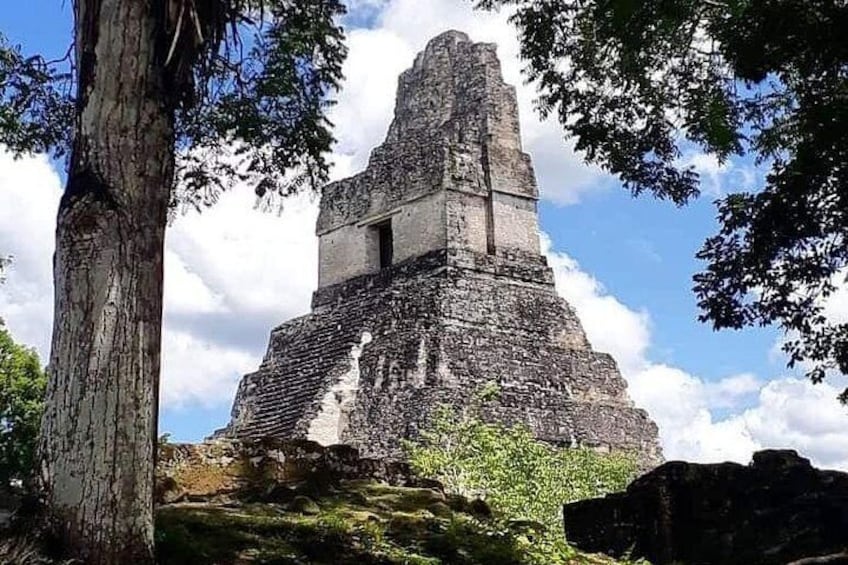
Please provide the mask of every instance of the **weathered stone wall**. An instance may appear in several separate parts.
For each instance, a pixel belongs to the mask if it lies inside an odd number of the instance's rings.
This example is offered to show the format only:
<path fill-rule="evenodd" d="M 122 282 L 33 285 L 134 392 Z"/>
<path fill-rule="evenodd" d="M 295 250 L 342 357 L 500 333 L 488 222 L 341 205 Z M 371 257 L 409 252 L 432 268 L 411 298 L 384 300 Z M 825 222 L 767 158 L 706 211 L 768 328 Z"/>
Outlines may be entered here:
<path fill-rule="evenodd" d="M 552 271 L 540 254 L 536 203 L 537 189 L 529 156 L 522 152 L 514 88 L 503 82 L 493 45 L 473 43 L 460 32 L 447 32 L 434 39 L 399 79 L 395 116 L 384 143 L 373 151 L 366 171 L 326 187 L 316 228 L 320 238 L 319 287 L 313 296 L 313 313 L 275 328 L 260 370 L 242 379 L 230 424 L 220 435 L 242 438 L 269 436 L 351 444 L 368 456 L 401 457 L 400 440 L 416 436 L 439 404 L 465 409 L 479 388 L 490 381 L 499 384 L 502 395 L 482 412 L 491 421 L 527 424 L 538 438 L 561 445 L 589 445 L 600 449 L 636 451 L 646 466 L 661 460 L 655 424 L 627 398 L 626 385 L 611 357 L 592 350 L 573 309 L 556 294 Z M 394 264 L 381 270 L 372 222 L 392 220 Z"/>
<path fill-rule="evenodd" d="M 493 233 L 495 249 L 515 249 L 534 254 L 540 254 L 540 244 L 538 234 L 538 220 L 536 200 L 504 193 L 494 192 L 492 196 Z"/>
<path fill-rule="evenodd" d="M 376 224 L 390 220 L 393 234 L 394 262 L 400 262 L 434 250 L 443 249 L 448 245 L 446 219 L 447 207 L 446 203 L 447 193 L 443 191 L 429 194 L 406 203 L 390 211 L 354 224 L 340 226 L 319 236 L 319 287 L 327 286 L 339 283 L 357 276 L 380 271 L 379 242 Z"/>
<path fill-rule="evenodd" d="M 535 205 L 538 192 L 529 156 L 522 152 L 514 87 L 503 83 L 494 45 L 473 43 L 460 32 L 448 32 L 431 41 L 412 67 L 400 76 L 395 115 L 384 143 L 373 151 L 366 171 L 325 187 L 317 229 L 320 240 L 319 285 L 324 287 L 379 268 L 372 258 L 375 245 L 364 225 L 391 216 L 395 232 L 394 255 L 397 262 L 448 246 L 468 244 L 470 249 L 482 252 L 511 247 L 539 253 Z M 485 198 L 459 198 L 449 194 L 456 191 Z"/>
<path fill-rule="evenodd" d="M 159 504 L 187 501 L 223 500 L 267 495 L 269 490 L 305 482 L 331 484 L 342 480 L 369 479 L 395 485 L 409 485 L 418 481 L 404 463 L 364 458 L 353 448 L 340 445 L 325 447 L 311 441 L 282 441 L 265 438 L 261 440 L 247 441 L 216 440 L 198 444 L 165 444 L 159 446 L 157 458 L 155 502 Z"/>
<path fill-rule="evenodd" d="M 468 250 L 483 254 L 488 252 L 490 246 L 488 225 L 489 221 L 490 207 L 488 199 L 482 196 L 460 192 L 448 191 L 446 195 L 446 217 L 447 247 Z"/>
<path fill-rule="evenodd" d="M 627 399 L 625 383 L 610 356 L 592 351 L 573 310 L 555 293 L 545 261 L 529 266 L 510 257 L 440 251 L 416 258 L 379 273 L 363 276 L 315 293 L 314 313 L 274 329 L 268 353 L 259 371 L 242 381 L 227 435 L 238 437 L 302 437 L 330 443 L 342 442 L 355 446 L 368 456 L 401 457 L 400 439 L 417 435 L 437 405 L 448 404 L 462 409 L 482 384 L 494 381 L 501 387 L 501 396 L 483 411 L 488 420 L 529 425 L 537 437 L 561 445 L 587 445 L 603 449 L 635 451 L 649 464 L 660 460 L 655 425 Z"/>
<path fill-rule="evenodd" d="M 378 248 L 375 234 L 371 233 L 364 227 L 353 225 L 341 226 L 319 238 L 319 264 L 323 266 L 319 271 L 318 286 L 325 286 L 338 283 L 351 278 L 379 270 L 379 257 L 376 252 Z"/>
<path fill-rule="evenodd" d="M 394 261 L 399 262 L 422 255 L 433 250 L 444 249 L 447 244 L 446 216 L 445 209 L 446 193 L 442 191 L 429 195 L 406 204 L 395 213 L 391 218 L 394 241 Z"/>

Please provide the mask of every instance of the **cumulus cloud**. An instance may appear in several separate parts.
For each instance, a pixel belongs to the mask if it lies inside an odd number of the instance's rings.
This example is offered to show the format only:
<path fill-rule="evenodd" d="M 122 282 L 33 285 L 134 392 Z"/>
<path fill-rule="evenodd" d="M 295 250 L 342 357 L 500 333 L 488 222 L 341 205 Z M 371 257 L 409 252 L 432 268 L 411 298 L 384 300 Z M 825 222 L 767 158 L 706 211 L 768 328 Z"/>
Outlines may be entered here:
<path fill-rule="evenodd" d="M 794 378 L 784 378 L 771 381 L 761 389 L 757 406 L 733 418 L 741 420 L 763 447 L 779 447 L 789 445 L 797 448 L 800 452 L 825 465 L 848 470 L 848 436 L 845 432 L 845 425 L 848 409 L 834 400 L 840 390 L 828 383 L 815 385 L 808 381 Z"/>
<path fill-rule="evenodd" d="M 628 382 L 630 395 L 637 405 L 646 409 L 659 427 L 666 458 L 705 462 L 734 461 L 747 463 L 755 450 L 766 448 L 793 448 L 823 467 L 848 469 L 848 436 L 844 432 L 848 409 L 836 402 L 837 388 L 828 384 L 815 385 L 801 378 L 783 377 L 766 381 L 750 373 L 731 375 L 715 381 L 707 381 L 680 368 L 650 361 L 648 352 L 651 341 L 650 318 L 647 312 L 633 310 L 608 293 L 600 282 L 580 268 L 579 264 L 566 254 L 552 250 L 549 238 L 543 236 L 543 248 L 555 273 L 559 293 L 574 306 L 590 341 L 595 349 L 613 354 Z"/>
<path fill-rule="evenodd" d="M 12 255 L 13 261 L 6 274 L 6 283 L 0 287 L 0 316 L 18 340 L 36 348 L 44 362 L 49 351 L 53 305 L 51 259 L 54 248 L 54 236 L 55 218 L 62 189 L 61 180 L 45 156 L 27 157 L 15 160 L 11 155 L 0 148 L 0 256 Z"/>
<path fill-rule="evenodd" d="M 392 117 L 398 75 L 411 64 L 415 53 L 409 43 L 392 31 L 384 29 L 356 29 L 348 32 L 349 53 L 343 68 L 345 78 L 337 105 L 331 110 L 330 119 L 335 127 L 334 132 L 338 141 L 335 150 L 336 156 L 346 161 L 352 172 L 364 168 L 372 148 L 382 142 Z"/>
<path fill-rule="evenodd" d="M 834 275 L 832 280 L 837 289 L 826 299 L 824 306 L 824 313 L 829 323 L 835 324 L 839 324 L 848 322 L 848 269 L 842 269 Z"/>
<path fill-rule="evenodd" d="M 303 194 L 287 199 L 280 214 L 264 213 L 254 208 L 254 197 L 249 190 L 238 187 L 223 195 L 216 205 L 200 214 L 194 213 L 177 218 L 167 233 L 163 346 L 162 402 L 165 407 L 195 404 L 210 406 L 230 404 L 240 376 L 256 369 L 264 353 L 270 329 L 285 320 L 308 312 L 312 291 L 317 283 L 317 238 L 313 235 L 318 203 L 311 194 Z"/>
<path fill-rule="evenodd" d="M 607 292 L 601 283 L 580 268 L 577 262 L 565 253 L 556 252 L 552 249 L 550 238 L 542 234 L 542 248 L 555 275 L 557 291 L 575 308 L 587 334 L 595 349 L 609 353 L 614 357 L 625 374 L 631 374 L 640 370 L 645 364 L 646 351 L 650 343 L 650 320 L 646 311 L 633 311 Z"/>
<path fill-rule="evenodd" d="M 162 406 L 166 408 L 180 408 L 196 405 L 208 407 L 231 402 L 240 375 L 256 370 L 257 360 L 255 352 L 225 345 L 220 345 L 186 331 L 174 329 L 165 324 L 162 351 L 162 364 L 163 370 L 160 399 Z"/>
<path fill-rule="evenodd" d="M 218 205 L 201 213 L 178 217 L 167 233 L 165 256 L 162 397 L 163 408 L 196 404 L 207 406 L 230 404 L 239 376 L 255 369 L 264 353 L 269 330 L 283 320 L 306 312 L 317 280 L 317 242 L 313 230 L 318 208 L 316 200 L 306 193 L 288 200 L 281 214 L 262 213 L 254 208 L 254 198 L 250 190 L 235 190 L 223 195 Z M 48 359 L 53 307 L 52 274 L 53 235 L 57 208 L 62 189 L 60 176 L 44 155 L 16 160 L 0 151 L 0 254 L 13 256 L 6 283 L 0 287 L 0 314 L 16 339 L 36 348 L 44 363 Z"/>
<path fill-rule="evenodd" d="M 755 165 L 738 160 L 728 160 L 721 163 L 715 155 L 692 151 L 685 154 L 679 163 L 681 167 L 687 167 L 699 174 L 701 182 L 701 190 L 709 196 L 718 197 L 723 196 L 728 189 L 732 191 L 751 190 L 756 186 L 758 175 Z"/>

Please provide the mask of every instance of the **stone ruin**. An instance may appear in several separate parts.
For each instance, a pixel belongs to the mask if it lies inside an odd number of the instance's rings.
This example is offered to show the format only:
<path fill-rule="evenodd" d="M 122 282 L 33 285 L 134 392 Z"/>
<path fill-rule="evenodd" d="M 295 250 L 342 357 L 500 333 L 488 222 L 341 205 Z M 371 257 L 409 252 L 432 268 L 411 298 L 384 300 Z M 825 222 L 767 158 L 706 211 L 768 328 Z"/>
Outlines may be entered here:
<path fill-rule="evenodd" d="M 415 437 L 437 407 L 446 403 L 462 411 L 475 403 L 475 395 L 486 383 L 497 383 L 500 395 L 480 408 L 483 418 L 507 424 L 524 423 L 540 439 L 554 444 L 636 452 L 645 466 L 661 461 L 655 424 L 627 398 L 626 385 L 610 355 L 592 350 L 573 308 L 555 293 L 553 273 L 540 251 L 537 211 L 538 190 L 530 157 L 522 151 L 515 88 L 503 82 L 494 44 L 472 42 L 464 33 L 449 31 L 433 39 L 399 78 L 394 117 L 384 143 L 373 150 L 365 171 L 325 187 L 316 230 L 319 240 L 319 279 L 310 314 L 285 322 L 271 332 L 269 348 L 258 370 L 242 378 L 233 406 L 231 422 L 216 436 L 243 439 L 266 437 L 314 440 L 324 445 L 347 443 L 369 457 L 402 457 L 401 439 Z"/>
<path fill-rule="evenodd" d="M 701 464 L 676 461 L 666 463 L 633 481 L 624 492 L 616 492 L 601 498 L 583 500 L 564 505 L 563 514 L 565 533 L 569 543 L 584 551 L 601 552 L 631 560 L 644 558 L 656 565 L 674 564 L 775 565 L 848 564 L 848 473 L 817 469 L 793 450 L 765 450 L 754 453 L 750 466 L 736 463 Z"/>

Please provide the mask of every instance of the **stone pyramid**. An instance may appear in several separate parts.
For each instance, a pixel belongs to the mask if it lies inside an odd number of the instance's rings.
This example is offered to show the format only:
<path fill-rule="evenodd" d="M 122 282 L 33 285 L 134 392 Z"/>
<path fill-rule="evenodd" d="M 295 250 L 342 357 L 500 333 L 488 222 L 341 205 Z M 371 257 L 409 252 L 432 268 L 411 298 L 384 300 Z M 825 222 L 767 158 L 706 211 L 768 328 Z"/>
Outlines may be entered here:
<path fill-rule="evenodd" d="M 592 350 L 574 310 L 555 292 L 553 274 L 540 252 L 537 213 L 538 192 L 530 157 L 522 152 L 515 89 L 503 81 L 494 44 L 474 43 L 464 33 L 449 31 L 433 39 L 399 78 L 394 119 L 383 144 L 373 150 L 365 171 L 325 187 L 316 230 L 319 237 L 319 285 L 313 296 L 311 313 L 273 329 L 267 353 L 258 370 L 242 378 L 233 406 L 231 422 L 219 435 L 241 438 L 267 436 L 311 439 L 323 444 L 346 443 L 373 457 L 401 457 L 400 440 L 416 436 L 437 407 L 446 403 L 461 410 L 474 401 L 476 391 L 487 383 L 498 383 L 499 397 L 483 406 L 483 416 L 492 421 L 526 424 L 538 438 L 559 445 L 587 445 L 602 450 L 635 450 L 645 465 L 661 461 L 656 425 L 627 396 L 626 385 L 610 355 Z"/>

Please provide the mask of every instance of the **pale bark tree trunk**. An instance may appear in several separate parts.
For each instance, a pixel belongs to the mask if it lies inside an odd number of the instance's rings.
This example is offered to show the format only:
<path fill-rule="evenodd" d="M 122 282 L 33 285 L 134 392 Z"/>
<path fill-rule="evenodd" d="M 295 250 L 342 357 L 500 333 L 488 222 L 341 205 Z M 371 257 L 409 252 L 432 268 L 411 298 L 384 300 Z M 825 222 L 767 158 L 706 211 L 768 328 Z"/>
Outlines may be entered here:
<path fill-rule="evenodd" d="M 54 265 L 55 313 L 46 408 L 42 423 L 39 476 L 44 495 L 47 523 L 71 555 L 92 564 L 150 562 L 153 548 L 153 508 L 152 497 L 161 333 L 163 246 L 169 191 L 173 176 L 173 111 L 169 110 L 161 62 L 161 3 L 154 0 L 75 0 L 76 38 L 79 86 L 76 130 L 67 187 L 58 211 Z"/>

